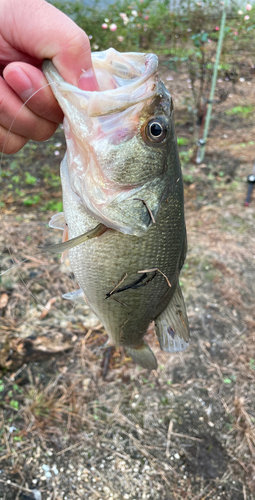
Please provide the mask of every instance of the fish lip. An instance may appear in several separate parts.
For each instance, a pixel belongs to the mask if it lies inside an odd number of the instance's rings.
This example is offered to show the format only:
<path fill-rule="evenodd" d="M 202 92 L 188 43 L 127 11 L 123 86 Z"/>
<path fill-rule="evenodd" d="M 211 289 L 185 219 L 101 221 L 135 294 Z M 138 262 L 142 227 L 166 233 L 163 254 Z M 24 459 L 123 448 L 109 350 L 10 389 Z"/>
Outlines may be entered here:
<path fill-rule="evenodd" d="M 139 77 L 133 79 L 127 80 L 128 83 L 109 90 L 97 91 L 82 90 L 75 86 L 66 82 L 60 75 L 54 65 L 50 60 L 43 61 L 43 70 L 48 80 L 57 99 L 60 92 L 63 97 L 68 99 L 68 94 L 71 93 L 82 103 L 82 107 L 86 108 L 88 115 L 92 117 L 108 115 L 109 114 L 119 112 L 137 104 L 153 97 L 157 91 L 158 83 L 157 70 L 158 72 L 158 57 L 154 54 L 145 54 L 143 53 L 139 55 L 144 67 Z M 96 61 L 101 60 L 103 55 L 106 60 L 110 53 L 119 54 L 116 50 L 111 48 L 107 50 L 99 52 L 92 52 L 92 61 L 96 69 Z M 130 54 L 126 53 L 128 58 Z"/>

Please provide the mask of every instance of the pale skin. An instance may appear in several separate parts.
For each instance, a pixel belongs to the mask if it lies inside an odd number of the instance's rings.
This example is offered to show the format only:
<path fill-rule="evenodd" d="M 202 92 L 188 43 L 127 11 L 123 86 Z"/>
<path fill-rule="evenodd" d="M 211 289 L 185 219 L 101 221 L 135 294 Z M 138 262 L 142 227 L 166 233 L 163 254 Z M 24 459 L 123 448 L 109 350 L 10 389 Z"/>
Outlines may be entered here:
<path fill-rule="evenodd" d="M 38 92 L 22 107 L 23 103 L 38 90 L 48 84 L 41 70 L 41 64 L 44 59 L 51 59 L 61 75 L 66 81 L 79 87 L 84 90 L 98 90 L 97 82 L 92 67 L 90 45 L 87 35 L 68 17 L 44 0 L 0 0 L 0 151 L 9 154 L 19 151 L 26 143 L 30 139 L 37 141 L 43 141 L 49 139 L 63 119 L 63 115 L 51 91 L 49 85 Z"/>

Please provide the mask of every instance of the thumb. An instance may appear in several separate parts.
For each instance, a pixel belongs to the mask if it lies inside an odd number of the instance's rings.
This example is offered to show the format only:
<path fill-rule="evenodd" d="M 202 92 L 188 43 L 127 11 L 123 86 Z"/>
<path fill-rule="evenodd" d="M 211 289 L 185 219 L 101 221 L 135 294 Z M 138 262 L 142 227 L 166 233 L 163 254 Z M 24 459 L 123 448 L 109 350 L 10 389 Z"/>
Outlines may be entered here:
<path fill-rule="evenodd" d="M 98 90 L 98 85 L 92 65 L 90 44 L 89 39 L 85 32 L 80 28 L 66 15 L 44 0 L 26 0 L 26 2 L 18 2 L 15 0 L 9 0 L 6 10 L 6 14 L 8 17 L 12 16 L 11 22 L 18 28 L 10 31 L 6 25 L 5 39 L 11 38 L 8 42 L 17 49 L 41 62 L 44 59 L 51 59 L 61 75 L 68 82 L 85 90 Z"/>

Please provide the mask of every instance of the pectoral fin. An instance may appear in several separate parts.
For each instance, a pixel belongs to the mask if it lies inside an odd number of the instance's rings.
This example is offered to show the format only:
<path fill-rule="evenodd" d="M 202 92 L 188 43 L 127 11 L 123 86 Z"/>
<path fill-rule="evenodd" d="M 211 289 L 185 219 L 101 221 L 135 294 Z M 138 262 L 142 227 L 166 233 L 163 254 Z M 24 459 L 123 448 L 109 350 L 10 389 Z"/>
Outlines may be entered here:
<path fill-rule="evenodd" d="M 155 325 L 156 333 L 158 337 L 161 349 L 167 352 L 176 352 L 185 350 L 189 344 L 189 327 L 185 304 L 181 289 L 179 283 L 178 284 L 174 294 L 170 302 L 163 312 L 155 319 Z"/>
<path fill-rule="evenodd" d="M 69 240 L 63 243 L 58 244 L 39 248 L 44 251 L 48 251 L 53 254 L 63 253 L 64 252 L 79 245 L 88 240 L 99 236 L 103 234 L 108 228 L 104 225 L 100 223 L 96 227 L 89 231 L 83 234 Z"/>
<path fill-rule="evenodd" d="M 59 212 L 61 213 L 54 214 L 51 218 L 49 222 L 49 227 L 57 229 L 64 230 L 66 225 L 64 214 L 63 212 Z"/>
<path fill-rule="evenodd" d="M 154 354 L 148 345 L 144 342 L 141 346 L 134 348 L 126 347 L 126 350 L 128 353 L 132 358 L 135 363 L 144 368 L 146 368 L 152 370 L 156 370 L 158 366 L 157 361 Z"/>

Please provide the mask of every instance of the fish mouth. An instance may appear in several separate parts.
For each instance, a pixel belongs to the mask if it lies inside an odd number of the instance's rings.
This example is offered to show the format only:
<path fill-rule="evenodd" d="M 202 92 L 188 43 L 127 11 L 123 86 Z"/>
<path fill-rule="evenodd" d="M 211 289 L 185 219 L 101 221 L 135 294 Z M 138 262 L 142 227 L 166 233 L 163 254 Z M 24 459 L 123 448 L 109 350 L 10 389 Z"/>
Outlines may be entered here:
<path fill-rule="evenodd" d="M 111 48 L 105 51 L 92 53 L 92 60 L 100 91 L 84 91 L 64 81 L 50 60 L 43 62 L 43 71 L 64 113 L 64 125 L 67 147 L 67 152 L 62 164 L 67 168 L 70 187 L 79 198 L 86 211 L 99 222 L 110 228 L 126 234 L 142 236 L 155 221 L 162 202 L 165 185 L 169 181 L 164 162 L 158 161 L 158 166 L 153 164 L 150 175 L 144 175 L 143 171 L 144 155 L 144 142 L 140 132 L 143 109 L 148 107 L 163 97 L 162 84 L 158 80 L 158 58 L 155 54 L 133 53 L 120 53 Z M 151 165 L 155 157 L 147 159 L 147 165 Z M 123 176 L 127 171 L 129 178 Z"/>
<path fill-rule="evenodd" d="M 132 53 L 132 63 L 130 53 L 121 53 L 111 48 L 105 51 L 97 52 L 92 53 L 92 61 L 99 87 L 99 91 L 90 91 L 82 90 L 77 87 L 66 82 L 58 73 L 52 62 L 47 60 L 43 64 L 43 70 L 61 106 L 61 94 L 77 106 L 77 104 L 91 117 L 97 117 L 119 112 L 153 97 L 157 90 L 157 82 L 158 58 L 155 54 Z M 67 117 L 66 110 L 63 111 Z"/>

